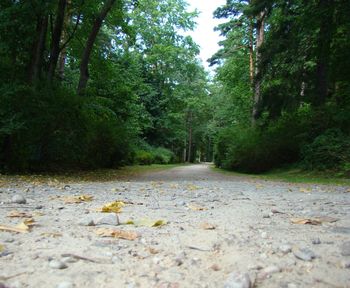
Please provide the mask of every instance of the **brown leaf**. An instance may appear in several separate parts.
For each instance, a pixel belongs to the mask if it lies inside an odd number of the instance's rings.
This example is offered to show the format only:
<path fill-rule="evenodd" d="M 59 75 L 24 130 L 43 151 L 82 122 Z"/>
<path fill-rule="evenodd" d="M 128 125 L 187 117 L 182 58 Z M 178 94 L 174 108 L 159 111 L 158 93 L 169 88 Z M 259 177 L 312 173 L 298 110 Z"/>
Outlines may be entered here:
<path fill-rule="evenodd" d="M 291 221 L 294 224 L 304 224 L 317 225 L 321 225 L 322 223 L 322 222 L 316 219 L 306 218 L 292 218 Z"/>
<path fill-rule="evenodd" d="M 25 233 L 29 232 L 31 228 L 35 223 L 34 219 L 30 218 L 25 220 L 19 224 L 15 226 L 0 225 L 0 230 L 5 231 L 19 233 Z"/>
<path fill-rule="evenodd" d="M 216 225 L 211 224 L 206 222 L 205 222 L 201 224 L 200 227 L 201 228 L 205 230 L 214 230 L 216 229 Z"/>
<path fill-rule="evenodd" d="M 68 204 L 78 204 L 84 202 L 88 202 L 93 200 L 93 196 L 87 195 L 82 195 L 78 196 L 73 196 L 65 197 L 63 198 L 65 203 Z"/>
<path fill-rule="evenodd" d="M 95 229 L 95 233 L 100 236 L 105 237 L 110 237 L 123 239 L 128 240 L 134 240 L 138 238 L 139 236 L 136 232 L 130 231 L 120 230 L 109 228 L 101 228 L 96 230 Z"/>
<path fill-rule="evenodd" d="M 21 218 L 30 218 L 33 216 L 30 213 L 17 211 L 11 211 L 7 216 L 7 217 L 16 218 L 16 217 Z"/>

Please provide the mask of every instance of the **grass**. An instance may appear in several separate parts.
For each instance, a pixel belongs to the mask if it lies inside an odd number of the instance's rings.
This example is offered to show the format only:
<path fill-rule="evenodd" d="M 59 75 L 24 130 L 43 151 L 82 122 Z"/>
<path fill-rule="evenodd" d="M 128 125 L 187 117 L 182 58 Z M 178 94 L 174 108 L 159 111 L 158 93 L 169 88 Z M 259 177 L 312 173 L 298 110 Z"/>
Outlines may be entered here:
<path fill-rule="evenodd" d="M 72 171 L 61 173 L 34 174 L 12 175 L 0 175 L 0 187 L 5 185 L 10 182 L 26 182 L 34 184 L 45 183 L 51 184 L 79 182 L 104 182 L 120 180 L 127 180 L 136 176 L 149 172 L 155 172 L 165 170 L 184 165 L 185 164 L 169 164 L 165 165 L 155 164 L 150 165 L 142 165 L 126 166 L 119 169 L 102 169 L 90 171 Z"/>
<path fill-rule="evenodd" d="M 334 173 L 326 172 L 305 171 L 300 169 L 293 168 L 289 168 L 277 169 L 261 174 L 249 174 L 232 171 L 219 168 L 213 166 L 212 169 L 217 172 L 222 173 L 226 175 L 245 176 L 252 177 L 258 179 L 278 181 L 282 181 L 294 183 L 303 183 L 318 184 L 337 185 L 341 185 L 350 186 L 350 179 L 337 176 Z"/>

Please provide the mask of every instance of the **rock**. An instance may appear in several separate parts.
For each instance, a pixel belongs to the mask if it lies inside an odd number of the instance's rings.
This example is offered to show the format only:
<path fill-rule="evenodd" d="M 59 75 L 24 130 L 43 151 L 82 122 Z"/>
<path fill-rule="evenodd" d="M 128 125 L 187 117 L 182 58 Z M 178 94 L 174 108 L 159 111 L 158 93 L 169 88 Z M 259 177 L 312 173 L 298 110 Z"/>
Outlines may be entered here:
<path fill-rule="evenodd" d="M 73 283 L 72 283 L 68 281 L 64 281 L 66 282 L 62 282 L 57 285 L 57 288 L 72 288 L 74 287 Z"/>
<path fill-rule="evenodd" d="M 287 254 L 291 252 L 292 250 L 292 246 L 288 244 L 284 244 L 280 246 L 279 245 L 279 249 L 278 247 L 279 251 L 280 251 L 285 254 Z"/>
<path fill-rule="evenodd" d="M 262 272 L 268 274 L 272 274 L 281 272 L 281 268 L 277 266 L 272 265 L 270 266 L 269 266 L 263 269 Z"/>
<path fill-rule="evenodd" d="M 348 242 L 344 242 L 340 247 L 342 257 L 343 256 L 350 256 L 350 241 L 346 241 Z"/>
<path fill-rule="evenodd" d="M 35 206 L 35 209 L 39 210 L 43 208 L 43 205 L 39 205 Z"/>
<path fill-rule="evenodd" d="M 307 248 L 297 248 L 293 250 L 293 252 L 294 256 L 299 259 L 305 261 L 311 261 L 316 257 L 315 253 L 311 250 Z"/>
<path fill-rule="evenodd" d="M 321 244 L 321 242 L 320 238 L 315 238 L 313 239 L 312 240 L 312 244 L 317 245 Z"/>
<path fill-rule="evenodd" d="M 264 213 L 263 218 L 270 218 L 272 217 L 268 214 L 265 214 Z"/>
<path fill-rule="evenodd" d="M 91 218 L 93 217 L 87 217 L 80 219 L 78 223 L 78 225 L 83 226 L 95 226 L 95 223 L 93 219 Z"/>
<path fill-rule="evenodd" d="M 268 236 L 267 232 L 263 232 L 262 231 L 261 236 L 263 239 L 267 239 L 268 237 Z"/>
<path fill-rule="evenodd" d="M 246 273 L 242 273 L 232 272 L 228 277 L 225 284 L 224 283 L 224 288 L 251 288 L 252 286 L 252 284 L 249 275 Z"/>
<path fill-rule="evenodd" d="M 55 269 L 64 269 L 68 267 L 65 263 L 57 260 L 51 260 L 49 263 L 49 267 Z"/>
<path fill-rule="evenodd" d="M 26 204 L 26 199 L 21 195 L 14 195 L 11 200 L 12 203 L 22 204 Z"/>
<path fill-rule="evenodd" d="M 350 260 L 342 260 L 340 264 L 341 268 L 349 269 L 350 267 Z"/>
<path fill-rule="evenodd" d="M 119 217 L 114 213 L 107 213 L 107 214 L 97 219 L 96 218 L 95 224 L 98 225 L 111 225 L 115 226 L 120 224 L 119 219 Z"/>
<path fill-rule="evenodd" d="M 182 200 L 181 200 L 177 202 L 176 205 L 177 206 L 185 206 L 186 204 L 186 202 Z"/>

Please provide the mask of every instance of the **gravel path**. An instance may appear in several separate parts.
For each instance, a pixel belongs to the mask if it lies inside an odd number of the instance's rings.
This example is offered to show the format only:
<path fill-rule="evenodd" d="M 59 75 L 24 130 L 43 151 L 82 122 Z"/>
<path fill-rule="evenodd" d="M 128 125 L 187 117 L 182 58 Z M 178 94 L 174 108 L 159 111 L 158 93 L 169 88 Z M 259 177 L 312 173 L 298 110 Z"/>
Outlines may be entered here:
<path fill-rule="evenodd" d="M 25 219 L 17 216 L 33 217 L 35 223 L 27 222 L 31 229 L 26 234 L 0 230 L 0 287 L 108 287 L 155 287 L 159 288 L 202 287 L 248 288 L 253 287 L 350 287 L 350 187 L 283 183 L 259 180 L 244 177 L 223 175 L 211 171 L 207 165 L 192 165 L 142 175 L 128 181 L 100 182 L 78 182 L 69 184 L 53 181 L 46 183 L 29 183 L 21 182 L 3 183 L 0 189 L 0 225 L 15 226 Z M 116 200 L 126 203 L 119 214 L 97 212 L 101 207 Z M 123 237 L 131 240 L 103 236 L 97 234 Z M 86 197 L 77 197 L 83 195 L 95 197 L 91 201 Z M 148 227 L 157 222 L 160 227 Z M 125 225 L 131 219 L 134 224 Z"/>

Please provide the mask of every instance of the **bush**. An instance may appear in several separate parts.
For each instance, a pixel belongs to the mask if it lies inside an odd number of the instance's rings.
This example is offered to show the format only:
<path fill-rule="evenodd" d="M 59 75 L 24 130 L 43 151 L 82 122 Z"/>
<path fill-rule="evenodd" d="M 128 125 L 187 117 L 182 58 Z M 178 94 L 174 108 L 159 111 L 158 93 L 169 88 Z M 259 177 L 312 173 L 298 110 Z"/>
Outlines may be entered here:
<path fill-rule="evenodd" d="M 261 128 L 243 127 L 236 126 L 222 130 L 218 137 L 216 145 L 216 165 L 220 166 L 227 169 L 232 169 L 244 172 L 249 172 L 260 173 L 275 168 L 279 167 L 287 163 L 292 163 L 299 160 L 301 148 L 308 138 L 308 128 L 310 125 L 310 113 L 306 107 L 294 113 L 285 113 L 281 118 L 276 121 L 272 122 L 266 127 Z"/>
<path fill-rule="evenodd" d="M 155 148 L 144 143 L 143 142 L 142 147 L 144 149 L 136 150 L 134 158 L 134 162 L 141 165 L 160 164 L 168 164 L 174 162 L 175 156 L 173 152 L 168 149 L 161 147 Z"/>
<path fill-rule="evenodd" d="M 350 137 L 346 135 L 338 129 L 329 129 L 322 134 L 315 138 L 313 142 L 303 147 L 302 152 L 302 163 L 306 169 L 324 170 L 329 169 L 342 170 L 345 172 L 350 172 Z"/>
<path fill-rule="evenodd" d="M 31 171 L 90 168 L 119 166 L 129 157 L 131 149 L 128 143 L 132 142 L 132 136 L 126 124 L 118 119 L 113 111 L 90 98 L 81 98 L 68 89 L 59 88 L 53 89 L 43 87 L 35 90 L 25 85 L 2 85 L 0 89 L 0 171 Z"/>
<path fill-rule="evenodd" d="M 159 164 L 169 164 L 173 162 L 174 162 L 175 156 L 173 152 L 168 149 L 162 147 L 158 147 L 158 148 L 153 149 L 152 153 L 154 157 L 154 163 Z"/>
<path fill-rule="evenodd" d="M 154 158 L 151 152 L 143 150 L 137 150 L 135 153 L 134 160 L 137 164 L 144 165 L 150 165 L 154 163 Z"/>

